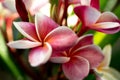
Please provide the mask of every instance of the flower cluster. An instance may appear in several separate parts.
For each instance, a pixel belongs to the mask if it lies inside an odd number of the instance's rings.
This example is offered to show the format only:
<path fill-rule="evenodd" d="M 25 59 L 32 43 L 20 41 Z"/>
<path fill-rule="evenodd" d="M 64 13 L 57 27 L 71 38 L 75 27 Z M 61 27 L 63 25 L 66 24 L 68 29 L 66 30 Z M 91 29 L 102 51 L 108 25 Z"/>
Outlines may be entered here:
<path fill-rule="evenodd" d="M 35 67 L 43 65 L 49 61 L 53 63 L 58 63 L 62 64 L 62 69 L 64 73 L 65 76 L 70 80 L 82 80 L 89 75 L 90 71 L 93 70 L 93 72 L 96 76 L 95 72 L 100 71 L 96 69 L 98 69 L 101 63 L 104 59 L 104 56 L 102 51 L 100 47 L 94 44 L 93 39 L 94 35 L 92 34 L 87 34 L 86 32 L 90 30 L 92 30 L 102 32 L 108 34 L 112 34 L 117 33 L 120 29 L 120 25 L 119 21 L 117 17 L 114 13 L 110 12 L 103 12 L 101 13 L 99 9 L 99 0 L 57 0 L 57 3 L 52 3 L 52 0 L 50 0 L 50 2 L 47 0 L 3 0 L 1 1 L 4 9 L 5 7 L 8 12 L 9 10 L 9 12 L 12 17 L 12 21 L 8 24 L 11 26 L 13 22 L 14 27 L 25 37 L 19 40 L 13 41 L 12 37 L 10 37 L 10 39 L 7 45 L 11 48 L 22 49 L 30 49 L 29 53 L 28 54 L 28 60 L 31 66 Z M 68 26 L 69 23 L 67 22 L 68 16 L 68 9 L 72 4 L 73 9 L 72 11 L 77 17 L 76 21 L 78 22 L 73 26 Z M 45 14 L 41 12 L 41 8 L 47 4 L 51 2 L 51 11 L 50 16 L 46 16 Z M 17 21 L 12 22 L 17 18 L 18 18 L 20 17 L 22 21 L 16 22 Z M 17 16 L 13 17 L 13 13 L 17 14 Z M 10 2 L 13 6 L 8 6 Z M 8 35 L 13 35 L 11 34 L 10 34 L 8 31 Z M 3 16 L 8 17 L 6 16 L 5 16 L 7 13 Z"/>

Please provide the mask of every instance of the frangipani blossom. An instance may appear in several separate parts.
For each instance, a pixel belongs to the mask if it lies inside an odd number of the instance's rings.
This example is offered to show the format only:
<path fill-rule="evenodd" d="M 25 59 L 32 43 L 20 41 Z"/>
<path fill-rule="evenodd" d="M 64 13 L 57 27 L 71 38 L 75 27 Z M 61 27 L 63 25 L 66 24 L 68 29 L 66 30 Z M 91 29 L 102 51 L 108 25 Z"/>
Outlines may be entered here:
<path fill-rule="evenodd" d="M 93 44 L 93 36 L 91 35 L 86 35 L 81 37 L 77 40 L 77 41 L 75 46 L 70 49 L 71 50 L 61 53 L 53 54 L 50 60 L 55 63 L 62 63 L 62 68 L 65 75 L 69 80 L 83 80 L 83 78 L 85 78 L 88 74 L 90 69 L 92 69 L 96 68 L 103 59 L 103 57 L 102 52 L 100 48 L 94 45 Z"/>
<path fill-rule="evenodd" d="M 96 70 L 97 72 L 98 73 L 103 75 L 99 76 L 99 75 L 97 76 L 101 78 L 101 80 L 119 80 L 120 78 L 120 73 L 116 70 L 113 68 L 109 67 L 109 66 L 111 59 L 111 51 L 112 53 L 111 46 L 110 45 L 106 45 L 103 49 L 103 53 L 105 57 L 101 63 Z"/>
<path fill-rule="evenodd" d="M 9 46 L 15 48 L 21 49 L 32 48 L 29 54 L 29 61 L 31 65 L 32 66 L 36 66 L 46 63 L 49 59 L 52 53 L 53 52 L 58 51 L 62 51 L 68 49 L 74 45 L 76 40 L 77 40 L 77 37 L 75 33 L 70 29 L 64 26 L 58 27 L 59 25 L 54 22 L 53 20 L 46 16 L 41 14 L 42 13 L 37 13 L 35 16 L 35 24 L 27 22 L 14 22 L 15 27 L 19 30 L 18 31 L 26 37 L 25 39 L 15 41 L 8 43 Z"/>
<path fill-rule="evenodd" d="M 111 12 L 105 12 L 101 13 L 96 9 L 92 7 L 88 6 L 77 6 L 79 7 L 76 7 L 75 6 L 74 11 L 79 18 L 82 22 L 82 28 L 81 32 L 84 31 L 88 30 L 86 29 L 91 29 L 102 32 L 109 34 L 112 34 L 118 32 L 120 29 L 120 24 L 119 24 L 117 16 L 116 16 Z M 80 32 L 79 35 L 81 34 Z"/>

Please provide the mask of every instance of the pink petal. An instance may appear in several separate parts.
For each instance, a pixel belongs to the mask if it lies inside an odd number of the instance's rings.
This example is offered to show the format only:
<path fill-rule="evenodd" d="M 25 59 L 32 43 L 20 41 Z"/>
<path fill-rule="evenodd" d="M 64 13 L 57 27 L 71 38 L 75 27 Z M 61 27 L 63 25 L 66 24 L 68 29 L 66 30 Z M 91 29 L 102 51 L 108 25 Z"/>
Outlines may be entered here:
<path fill-rule="evenodd" d="M 70 5 L 71 4 L 80 4 L 80 0 L 68 0 L 68 4 Z"/>
<path fill-rule="evenodd" d="M 120 29 L 120 24 L 116 22 L 101 22 L 103 23 L 98 23 L 93 25 L 91 28 L 92 29 L 102 32 L 109 34 L 112 34 L 118 32 Z"/>
<path fill-rule="evenodd" d="M 3 2 L 5 0 L 0 0 L 0 2 Z"/>
<path fill-rule="evenodd" d="M 29 54 L 29 62 L 31 66 L 35 67 L 45 63 L 49 60 L 50 56 L 51 56 L 52 50 L 51 46 L 47 43 L 46 42 L 43 46 L 39 47 L 37 47 L 31 50 Z"/>
<path fill-rule="evenodd" d="M 41 43 L 39 42 L 35 42 L 28 40 L 16 40 L 18 41 L 13 41 L 8 43 L 7 45 L 13 48 L 24 49 L 29 48 L 33 48 L 39 46 L 41 46 Z"/>
<path fill-rule="evenodd" d="M 85 26 L 90 26 L 92 24 L 96 23 L 96 22 L 100 16 L 101 14 L 99 11 L 92 7 L 88 6 L 78 6 L 74 8 L 74 11 L 76 14 L 78 16 Z"/>
<path fill-rule="evenodd" d="M 79 56 L 80 57 L 76 56 L 78 57 L 72 57 L 70 61 L 66 63 L 65 63 L 62 65 L 63 71 L 66 77 L 70 80 L 82 80 L 88 75 L 89 71 L 89 62 L 85 59 Z"/>
<path fill-rule="evenodd" d="M 103 13 L 102 13 L 97 22 L 97 23 L 102 22 L 116 22 L 118 19 L 116 15 L 111 12 L 105 12 Z"/>
<path fill-rule="evenodd" d="M 34 14 L 39 11 L 41 7 L 42 7 L 50 1 L 48 0 L 23 0 L 24 3 L 27 9 L 28 10 L 29 10 L 31 14 Z"/>
<path fill-rule="evenodd" d="M 69 0 L 68 3 L 70 4 L 74 4 L 85 5 L 90 6 L 91 0 Z"/>
<path fill-rule="evenodd" d="M 56 63 L 65 63 L 69 61 L 70 59 L 70 57 L 64 57 L 60 56 L 62 57 L 51 57 L 50 60 L 51 62 Z"/>
<path fill-rule="evenodd" d="M 24 5 L 23 0 L 15 0 L 16 6 L 17 11 L 20 16 L 23 22 L 24 21 L 28 21 L 28 13 L 26 9 L 25 4 Z"/>
<path fill-rule="evenodd" d="M 103 56 L 102 52 L 100 48 L 94 45 L 89 45 L 84 47 L 83 47 L 75 51 L 77 52 L 74 52 L 74 55 L 83 57 L 89 61 L 90 65 L 90 66 L 92 69 L 98 66 L 102 61 L 104 57 Z"/>
<path fill-rule="evenodd" d="M 35 15 L 35 21 L 36 29 L 37 33 L 42 40 L 43 40 L 48 33 L 57 27 L 58 27 L 58 24 L 53 21 L 53 20 L 46 16 L 40 13 L 39 13 Z"/>
<path fill-rule="evenodd" d="M 65 63 L 69 61 L 70 59 L 70 57 L 67 57 L 66 53 L 52 53 L 52 55 L 50 59 L 51 62 L 56 63 Z"/>
<path fill-rule="evenodd" d="M 26 22 L 14 22 L 15 27 L 17 28 L 20 33 L 21 31 L 21 35 L 22 34 L 27 38 L 34 41 L 39 41 L 39 40 L 36 33 L 35 26 L 34 24 Z"/>
<path fill-rule="evenodd" d="M 88 34 L 86 35 L 85 35 L 79 38 L 78 39 L 75 46 L 72 48 L 71 52 L 74 51 L 79 48 L 84 46 L 93 44 L 93 35 L 89 34 Z"/>
<path fill-rule="evenodd" d="M 99 10 L 100 6 L 100 1 L 98 0 L 91 0 L 91 4 L 90 5 L 95 8 Z"/>
<path fill-rule="evenodd" d="M 98 28 L 104 29 L 108 29 L 112 28 L 119 27 L 120 25 L 118 22 L 100 22 L 102 23 L 97 23 L 93 25 L 94 26 L 90 28 L 100 29 Z"/>
<path fill-rule="evenodd" d="M 10 11 L 14 13 L 17 12 L 15 6 L 15 1 L 13 0 L 4 0 L 2 3 L 2 5 Z"/>
<path fill-rule="evenodd" d="M 74 45 L 78 37 L 77 36 L 72 30 L 64 26 L 65 27 L 62 26 L 60 27 L 59 27 L 55 29 L 48 34 L 45 39 L 46 42 L 50 43 L 54 51 L 55 50 L 60 51 L 68 49 Z"/>
<path fill-rule="evenodd" d="M 83 5 L 90 6 L 91 0 L 80 0 L 82 6 Z"/>

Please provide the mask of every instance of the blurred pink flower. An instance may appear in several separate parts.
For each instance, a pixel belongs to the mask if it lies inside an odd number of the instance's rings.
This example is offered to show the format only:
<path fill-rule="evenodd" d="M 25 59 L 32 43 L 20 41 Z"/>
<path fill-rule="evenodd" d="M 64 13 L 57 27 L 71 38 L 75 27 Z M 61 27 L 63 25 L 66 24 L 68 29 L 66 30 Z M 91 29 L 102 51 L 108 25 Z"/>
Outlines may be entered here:
<path fill-rule="evenodd" d="M 8 43 L 8 46 L 15 48 L 21 49 L 32 48 L 29 54 L 29 61 L 31 65 L 32 66 L 36 66 L 46 63 L 49 59 L 52 53 L 52 52 L 57 51 L 62 51 L 68 49 L 74 45 L 76 40 L 77 40 L 77 37 L 75 33 L 70 29 L 66 27 L 61 26 L 62 27 L 58 27 L 59 25 L 54 22 L 53 20 L 46 16 L 41 14 L 42 13 L 37 13 L 35 16 L 35 24 L 27 22 L 14 22 L 15 27 L 27 38 L 24 39 L 15 41 Z"/>
<path fill-rule="evenodd" d="M 80 37 L 76 43 L 77 44 L 68 51 L 61 53 L 57 53 L 53 54 L 50 60 L 55 63 L 63 63 L 62 66 L 63 71 L 66 77 L 70 80 L 83 80 L 83 78 L 85 78 L 88 74 L 90 69 L 93 69 L 97 67 L 103 59 L 103 57 L 102 52 L 100 48 L 94 45 L 93 44 L 93 36 L 91 35 L 87 35 Z"/>
<path fill-rule="evenodd" d="M 92 7 L 88 6 L 78 6 L 74 8 L 74 11 L 79 18 L 82 22 L 82 28 L 80 34 L 79 32 L 79 36 L 83 30 L 84 31 L 88 29 L 91 29 L 102 32 L 109 34 L 112 34 L 118 32 L 120 29 L 120 24 L 119 24 L 117 16 L 116 16 L 111 12 L 105 12 L 101 13 L 96 9 Z"/>
<path fill-rule="evenodd" d="M 42 0 L 44 1 L 40 0 L 1 0 L 0 2 L 2 2 L 2 4 L 4 7 L 5 8 L 12 12 L 13 14 L 13 12 L 16 13 L 18 12 L 23 21 L 27 21 L 28 17 L 28 12 L 32 15 L 33 15 L 40 10 L 43 6 L 49 2 L 49 0 Z M 8 14 L 10 14 L 9 12 Z"/>
<path fill-rule="evenodd" d="M 42 7 L 50 1 L 48 0 L 18 0 L 21 1 L 24 3 L 27 10 L 28 11 L 32 14 L 34 14 L 39 11 L 41 7 Z M 15 12 L 16 12 L 16 8 L 15 5 L 16 1 L 14 0 L 1 0 L 0 3 L 1 1 L 4 6 L 5 7 L 9 9 L 10 11 Z M 17 4 L 20 5 L 22 4 Z M 21 5 L 21 7 L 22 7 L 22 6 Z"/>
<path fill-rule="evenodd" d="M 39 11 L 41 7 L 42 7 L 50 1 L 48 0 L 22 0 L 26 7 L 27 11 L 28 11 L 32 14 L 34 14 Z"/>
<path fill-rule="evenodd" d="M 12 27 L 11 29 L 13 21 L 14 20 L 19 17 L 16 11 L 15 6 L 15 2 L 12 2 L 15 0 L 8 0 L 10 1 L 6 0 L 1 0 L 3 1 L 0 1 L 1 2 L 0 5 L 0 27 L 2 27 L 5 22 L 6 26 L 6 32 L 5 30 L 7 38 L 8 40 L 7 39 L 8 42 L 13 40 L 13 38 Z"/>
<path fill-rule="evenodd" d="M 91 6 L 97 9 L 99 9 L 99 0 L 68 0 L 68 4 L 75 4 L 82 5 Z"/>

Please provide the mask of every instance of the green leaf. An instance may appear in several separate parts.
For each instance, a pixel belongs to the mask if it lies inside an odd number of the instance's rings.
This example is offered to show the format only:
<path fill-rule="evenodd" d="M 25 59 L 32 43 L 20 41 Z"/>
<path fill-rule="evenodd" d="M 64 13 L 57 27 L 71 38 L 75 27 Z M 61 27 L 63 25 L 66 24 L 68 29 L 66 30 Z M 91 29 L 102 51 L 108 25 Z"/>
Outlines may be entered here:
<path fill-rule="evenodd" d="M 100 11 L 103 11 L 108 1 L 109 0 L 100 0 Z"/>
<path fill-rule="evenodd" d="M 115 6 L 117 2 L 117 0 L 107 0 L 109 1 L 105 0 L 103 1 L 107 1 L 107 3 L 104 9 L 104 11 L 112 11 Z"/>
<path fill-rule="evenodd" d="M 109 44 L 114 45 L 119 38 L 120 34 L 120 32 L 119 32 L 115 34 L 106 34 L 98 32 L 96 32 L 94 38 L 94 40 L 95 44 L 96 44 L 103 48 L 105 45 Z"/>
<path fill-rule="evenodd" d="M 118 17 L 119 19 L 120 17 L 120 5 L 118 5 L 118 7 L 117 5 L 113 11 Z"/>
<path fill-rule="evenodd" d="M 0 29 L 0 57 L 5 63 L 8 67 L 12 73 L 16 78 L 18 80 L 25 80 L 20 73 L 20 71 L 19 70 L 11 59 L 9 55 L 9 54 L 5 41 L 1 31 Z"/>

